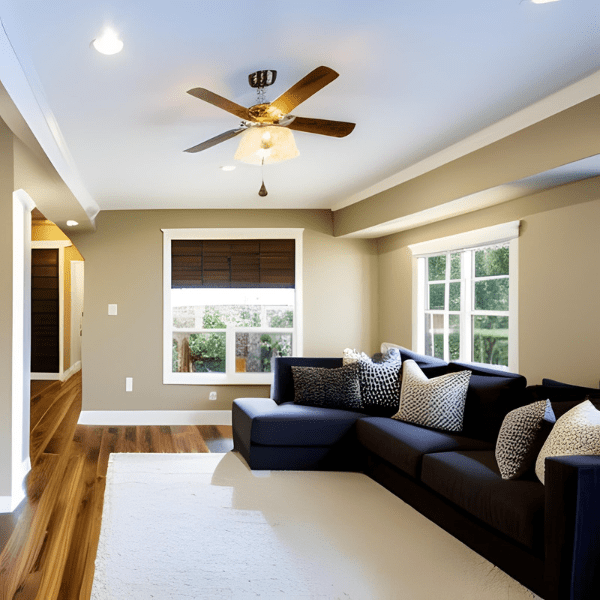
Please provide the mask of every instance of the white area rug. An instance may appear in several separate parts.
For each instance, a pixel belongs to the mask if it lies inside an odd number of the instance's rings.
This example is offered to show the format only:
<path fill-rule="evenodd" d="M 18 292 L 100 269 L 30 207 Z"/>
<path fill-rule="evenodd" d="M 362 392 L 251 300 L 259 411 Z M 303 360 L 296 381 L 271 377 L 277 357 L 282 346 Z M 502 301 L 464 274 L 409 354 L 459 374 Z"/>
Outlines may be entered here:
<path fill-rule="evenodd" d="M 224 454 L 113 454 L 109 465 L 92 600 L 192 599 L 196 600 L 299 599 L 416 600 L 438 598 L 446 600 L 519 600 L 537 597 L 363 474 L 349 473 L 299 472 L 251 472 L 235 452 Z"/>

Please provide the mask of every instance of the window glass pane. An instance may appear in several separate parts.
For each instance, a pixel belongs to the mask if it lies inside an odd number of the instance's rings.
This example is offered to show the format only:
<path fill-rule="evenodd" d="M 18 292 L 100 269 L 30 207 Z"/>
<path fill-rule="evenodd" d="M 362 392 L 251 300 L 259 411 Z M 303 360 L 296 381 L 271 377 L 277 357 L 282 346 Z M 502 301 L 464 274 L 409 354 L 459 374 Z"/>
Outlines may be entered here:
<path fill-rule="evenodd" d="M 508 317 L 488 316 L 473 316 L 473 361 L 488 364 L 508 366 L 508 331 L 509 321 Z"/>
<path fill-rule="evenodd" d="M 475 299 L 474 306 L 475 310 L 508 311 L 509 307 L 509 278 L 502 278 L 500 279 L 495 279 L 479 281 L 475 281 Z"/>
<path fill-rule="evenodd" d="M 451 253 L 450 279 L 461 279 L 461 253 Z"/>
<path fill-rule="evenodd" d="M 429 309 L 434 310 L 443 310 L 445 307 L 445 284 L 429 284 Z"/>
<path fill-rule="evenodd" d="M 460 360 L 460 315 L 449 315 L 449 352 L 450 360 Z"/>
<path fill-rule="evenodd" d="M 425 354 L 444 359 L 444 334 L 444 319 L 443 315 L 438 315 L 426 314 L 425 333 Z"/>
<path fill-rule="evenodd" d="M 266 310 L 267 324 L 268 327 L 277 328 L 293 328 L 293 310 L 289 309 L 275 308 Z"/>
<path fill-rule="evenodd" d="M 193 372 L 216 373 L 225 373 L 226 365 L 226 333 L 211 333 L 173 334 L 173 372 Z"/>
<path fill-rule="evenodd" d="M 500 247 L 486 248 L 475 251 L 475 277 L 481 277 L 503 275 L 509 275 L 509 249 L 507 245 L 506 247 Z"/>
<path fill-rule="evenodd" d="M 460 311 L 461 307 L 461 282 L 454 282 L 449 284 L 449 311 Z"/>
<path fill-rule="evenodd" d="M 435 281 L 442 280 L 446 279 L 446 255 L 441 255 L 439 256 L 433 256 L 428 258 L 428 281 Z"/>
<path fill-rule="evenodd" d="M 257 332 L 255 333 L 236 333 L 235 339 L 236 347 L 236 372 L 251 372 L 255 373 L 264 372 L 271 372 L 271 361 L 274 356 L 291 356 L 292 350 L 292 334 L 283 334 L 263 333 Z"/>

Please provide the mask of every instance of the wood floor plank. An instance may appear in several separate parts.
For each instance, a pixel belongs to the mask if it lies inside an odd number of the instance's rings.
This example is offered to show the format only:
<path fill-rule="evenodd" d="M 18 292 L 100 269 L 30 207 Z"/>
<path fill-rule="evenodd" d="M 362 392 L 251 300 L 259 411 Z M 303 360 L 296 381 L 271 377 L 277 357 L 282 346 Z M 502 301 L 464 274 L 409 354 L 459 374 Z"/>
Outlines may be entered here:
<path fill-rule="evenodd" d="M 148 453 L 152 452 L 153 445 L 152 441 L 151 430 L 149 426 L 137 426 L 136 429 L 137 451 L 143 453 Z"/>
<path fill-rule="evenodd" d="M 115 451 L 118 433 L 117 427 L 107 427 L 103 429 L 99 454 L 97 471 L 97 475 L 105 478 L 107 471 L 110 453 Z"/>
<path fill-rule="evenodd" d="M 79 600 L 88 600 L 90 599 L 93 582 L 95 563 L 100 534 L 102 517 L 103 504 L 106 482 L 106 477 L 100 477 L 97 481 L 94 487 L 94 491 L 90 513 L 90 526 L 87 550 L 85 548 L 86 557 L 81 580 L 81 586 L 79 592 L 79 596 L 73 596 Z M 78 552 L 82 552 L 84 549 L 75 548 L 71 551 Z"/>
<path fill-rule="evenodd" d="M 62 583 L 64 571 L 68 556 L 84 486 L 83 477 L 85 457 L 81 455 L 72 455 L 68 462 L 60 493 L 57 499 L 56 507 L 48 531 L 48 541 L 42 565 L 42 576 L 35 600 L 57 600 Z"/>
<path fill-rule="evenodd" d="M 59 389 L 55 400 L 32 429 L 30 440 L 30 453 L 32 466 L 37 461 L 43 452 L 60 453 L 53 445 L 53 441 L 57 440 L 61 443 L 69 443 L 72 438 L 74 429 L 81 410 L 81 375 L 77 374 L 64 383 Z M 69 430 L 64 428 L 68 422 Z"/>
<path fill-rule="evenodd" d="M 97 476 L 98 463 L 103 432 L 103 428 L 78 425 L 74 440 L 77 445 L 81 447 L 81 453 L 85 458 L 83 474 L 84 490 L 77 517 L 66 565 L 59 596 L 60 600 L 79 600 L 84 583 L 89 576 L 89 571 L 93 572 L 99 534 L 96 530 L 96 519 L 100 523 L 105 478 Z"/>
<path fill-rule="evenodd" d="M 31 486 L 27 505 L 12 535 L 0 556 L 0 598 L 10 600 L 32 570 L 42 548 L 46 534 L 48 524 L 52 514 L 64 475 L 62 467 L 64 459 L 56 455 L 46 455 L 38 461 L 30 474 Z"/>

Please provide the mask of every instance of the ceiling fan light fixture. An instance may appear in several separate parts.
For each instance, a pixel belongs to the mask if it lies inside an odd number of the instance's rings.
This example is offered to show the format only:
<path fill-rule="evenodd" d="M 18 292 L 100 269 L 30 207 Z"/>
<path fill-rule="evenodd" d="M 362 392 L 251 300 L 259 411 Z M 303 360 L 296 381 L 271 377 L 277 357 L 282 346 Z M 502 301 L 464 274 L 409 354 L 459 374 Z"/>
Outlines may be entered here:
<path fill-rule="evenodd" d="M 278 126 L 253 126 L 243 133 L 234 158 L 245 163 L 259 165 L 277 163 L 297 157 L 299 153 L 291 130 Z"/>
<path fill-rule="evenodd" d="M 119 39 L 117 33 L 113 30 L 107 27 L 98 38 L 92 40 L 91 45 L 99 52 L 106 55 L 110 55 L 115 54 L 121 51 L 123 47 L 123 41 Z"/>

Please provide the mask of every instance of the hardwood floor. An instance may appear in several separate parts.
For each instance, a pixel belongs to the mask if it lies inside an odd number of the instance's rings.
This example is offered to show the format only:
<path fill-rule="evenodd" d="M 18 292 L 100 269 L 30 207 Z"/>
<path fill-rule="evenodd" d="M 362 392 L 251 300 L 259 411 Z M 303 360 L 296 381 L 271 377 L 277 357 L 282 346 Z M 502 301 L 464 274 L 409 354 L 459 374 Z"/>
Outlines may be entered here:
<path fill-rule="evenodd" d="M 106 474 L 110 452 L 167 452 L 171 453 L 226 452 L 232 449 L 231 426 L 81 426 L 77 422 L 81 409 L 81 373 L 62 383 L 32 384 L 31 427 L 31 452 L 32 469 L 27 482 L 27 497 L 13 515 L 0 515 L 0 600 L 89 600 L 91 591 L 94 565 L 99 536 Z"/>

